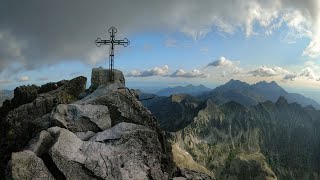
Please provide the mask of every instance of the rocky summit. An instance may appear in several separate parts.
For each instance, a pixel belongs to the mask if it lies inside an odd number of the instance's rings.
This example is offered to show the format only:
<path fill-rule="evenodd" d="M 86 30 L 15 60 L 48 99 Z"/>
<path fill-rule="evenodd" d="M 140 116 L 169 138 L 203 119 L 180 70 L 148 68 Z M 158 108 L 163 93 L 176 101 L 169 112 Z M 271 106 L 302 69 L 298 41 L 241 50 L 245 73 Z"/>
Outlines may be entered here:
<path fill-rule="evenodd" d="M 7 100 L 0 109 L 1 117 L 1 149 L 0 153 L 1 159 L 1 179 L 70 179 L 74 180 L 89 179 L 137 179 L 141 180 L 146 179 L 212 179 L 210 176 L 185 169 L 178 169 L 173 161 L 171 147 L 164 134 L 160 129 L 155 119 L 147 109 L 140 103 L 136 92 L 125 87 L 123 74 L 118 70 L 115 82 L 109 82 L 102 78 L 106 78 L 104 68 L 93 69 L 93 86 L 89 89 L 85 89 L 86 77 L 80 77 L 67 81 L 46 84 L 40 87 L 34 85 L 16 88 L 13 100 Z"/>

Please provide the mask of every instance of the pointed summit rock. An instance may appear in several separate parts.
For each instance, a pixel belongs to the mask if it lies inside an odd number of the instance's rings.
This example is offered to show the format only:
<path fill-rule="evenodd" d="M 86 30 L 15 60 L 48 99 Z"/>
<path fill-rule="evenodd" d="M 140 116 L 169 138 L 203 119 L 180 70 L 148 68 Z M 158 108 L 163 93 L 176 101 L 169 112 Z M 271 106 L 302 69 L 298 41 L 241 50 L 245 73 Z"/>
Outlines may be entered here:
<path fill-rule="evenodd" d="M 110 82 L 109 77 L 109 69 L 105 69 L 101 67 L 97 68 L 94 68 L 92 69 L 91 82 L 90 92 L 92 92 L 97 89 L 100 85 L 104 85 L 108 84 L 113 83 L 113 82 Z M 114 82 L 115 83 L 119 84 L 119 86 L 124 87 L 125 87 L 125 80 L 124 76 L 122 72 L 116 69 L 114 69 Z"/>

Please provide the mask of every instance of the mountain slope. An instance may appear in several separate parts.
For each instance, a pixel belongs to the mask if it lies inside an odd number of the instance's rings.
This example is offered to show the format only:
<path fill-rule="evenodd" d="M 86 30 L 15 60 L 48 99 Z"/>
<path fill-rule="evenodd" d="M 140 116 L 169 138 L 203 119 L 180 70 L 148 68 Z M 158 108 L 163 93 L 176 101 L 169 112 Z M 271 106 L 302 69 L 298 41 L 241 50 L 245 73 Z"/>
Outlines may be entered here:
<path fill-rule="evenodd" d="M 252 178 L 273 179 L 311 179 L 318 179 L 319 175 L 318 171 L 320 156 L 318 152 L 320 152 L 320 112 L 311 107 L 302 107 L 296 103 L 289 104 L 284 97 L 280 97 L 275 103 L 268 101 L 249 107 L 244 106 L 232 101 L 218 106 L 209 99 L 205 103 L 194 117 L 194 121 L 184 128 L 176 132 L 172 140 L 175 145 L 182 151 L 186 151 L 193 159 L 197 163 L 211 171 L 218 179 L 248 179 Z"/>
<path fill-rule="evenodd" d="M 194 117 L 201 107 L 202 102 L 195 98 L 189 95 L 185 94 L 181 94 L 177 95 L 172 95 L 168 97 L 156 97 L 152 99 L 141 102 L 152 112 L 153 115 L 157 117 L 161 128 L 167 131 L 173 132 L 179 129 L 183 128 L 192 122 Z"/>

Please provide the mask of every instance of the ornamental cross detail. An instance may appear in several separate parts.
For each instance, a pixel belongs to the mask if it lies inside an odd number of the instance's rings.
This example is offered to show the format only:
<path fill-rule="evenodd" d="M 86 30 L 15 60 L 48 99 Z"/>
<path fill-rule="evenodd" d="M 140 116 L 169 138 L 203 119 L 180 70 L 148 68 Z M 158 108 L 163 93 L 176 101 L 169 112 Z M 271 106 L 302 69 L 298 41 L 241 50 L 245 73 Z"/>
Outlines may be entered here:
<path fill-rule="evenodd" d="M 115 34 L 117 31 L 118 30 L 114 27 L 112 27 L 108 30 L 110 34 L 110 40 L 104 40 L 100 38 L 98 38 L 95 42 L 95 44 L 99 47 L 102 45 L 110 45 L 109 58 L 109 81 L 113 82 L 114 80 L 114 46 L 117 45 L 122 45 L 125 47 L 127 47 L 130 43 L 130 41 L 126 38 L 122 40 L 116 40 L 115 38 Z"/>

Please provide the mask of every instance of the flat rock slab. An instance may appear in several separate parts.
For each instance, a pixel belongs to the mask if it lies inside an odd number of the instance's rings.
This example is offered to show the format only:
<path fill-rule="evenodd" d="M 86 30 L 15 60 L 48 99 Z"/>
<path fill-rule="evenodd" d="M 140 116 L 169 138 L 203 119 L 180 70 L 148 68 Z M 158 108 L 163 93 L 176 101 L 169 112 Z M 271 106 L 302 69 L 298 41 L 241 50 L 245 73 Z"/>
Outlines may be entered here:
<path fill-rule="evenodd" d="M 103 105 L 96 105 L 86 104 L 82 105 L 78 104 L 60 104 L 53 110 L 51 114 L 51 118 L 54 124 L 61 127 L 68 129 L 73 132 L 82 132 L 91 131 L 96 132 L 107 129 L 111 127 L 111 120 L 109 112 L 108 107 Z"/>

